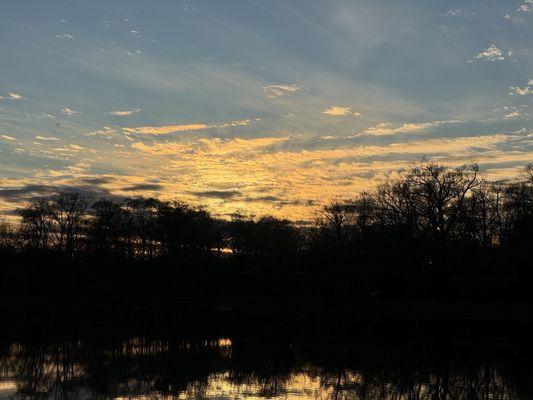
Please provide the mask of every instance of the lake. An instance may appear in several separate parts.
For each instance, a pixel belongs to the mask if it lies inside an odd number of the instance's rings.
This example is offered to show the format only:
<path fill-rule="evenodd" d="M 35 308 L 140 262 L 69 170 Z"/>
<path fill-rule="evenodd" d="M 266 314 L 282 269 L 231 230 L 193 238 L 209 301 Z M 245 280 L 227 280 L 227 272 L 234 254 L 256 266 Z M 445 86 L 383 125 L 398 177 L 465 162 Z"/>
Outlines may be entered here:
<path fill-rule="evenodd" d="M 437 320 L 427 321 L 388 320 L 370 321 L 355 317 L 323 316 L 319 318 L 237 317 L 226 314 L 189 317 L 187 323 L 168 315 L 162 320 L 146 308 L 130 310 L 130 314 L 114 312 L 115 318 L 97 311 L 92 316 L 82 312 L 47 311 L 34 308 L 18 315 L 3 313 L 0 335 L 0 399 L 329 399 L 533 399 L 533 364 L 532 325 L 528 323 Z"/>

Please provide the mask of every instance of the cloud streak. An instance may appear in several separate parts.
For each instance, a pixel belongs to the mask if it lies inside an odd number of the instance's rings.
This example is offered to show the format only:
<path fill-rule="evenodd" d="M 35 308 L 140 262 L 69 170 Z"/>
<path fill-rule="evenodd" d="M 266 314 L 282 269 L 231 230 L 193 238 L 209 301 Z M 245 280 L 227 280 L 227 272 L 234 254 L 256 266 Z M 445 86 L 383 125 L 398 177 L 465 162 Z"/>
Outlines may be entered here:
<path fill-rule="evenodd" d="M 142 110 L 139 108 L 133 108 L 135 109 L 127 110 L 120 110 L 112 111 L 108 112 L 108 115 L 117 116 L 128 116 L 139 112 Z"/>
<path fill-rule="evenodd" d="M 59 141 L 60 139 L 56 137 L 48 136 L 49 137 L 38 135 L 34 137 L 36 140 L 45 141 Z"/>
<path fill-rule="evenodd" d="M 74 110 L 68 107 L 65 107 L 61 110 L 64 115 L 71 116 L 78 114 L 82 114 L 80 113 L 82 112 Z"/>
<path fill-rule="evenodd" d="M 0 138 L 5 140 L 12 141 L 17 140 L 13 137 L 8 135 L 2 134 L 1 136 L 0 134 Z"/>
<path fill-rule="evenodd" d="M 422 133 L 428 129 L 448 124 L 453 124 L 463 122 L 459 120 L 449 120 L 445 121 L 437 121 L 421 123 L 404 123 L 399 125 L 395 125 L 391 123 L 381 123 L 371 127 L 360 133 L 351 136 L 351 137 L 368 136 L 388 136 L 400 134 L 413 133 Z"/>
<path fill-rule="evenodd" d="M 501 61 L 505 60 L 505 57 L 503 51 L 496 46 L 495 44 L 491 44 L 490 46 L 475 56 L 474 59 L 480 60 L 483 59 L 485 60 L 494 62 L 495 61 Z"/>
<path fill-rule="evenodd" d="M 353 112 L 350 107 L 331 105 L 330 107 L 323 111 L 322 110 L 322 114 L 335 117 L 340 116 L 353 116 L 357 117 L 362 115 L 358 112 Z"/>
<path fill-rule="evenodd" d="M 133 134 L 156 135 L 164 135 L 181 132 L 205 130 L 215 128 L 243 127 L 251 124 L 253 120 L 249 119 L 238 120 L 216 125 L 212 125 L 204 123 L 201 123 L 178 125 L 150 126 L 134 127 L 124 127 L 123 130 L 126 133 Z M 259 122 L 259 119 L 254 120 Z"/>
<path fill-rule="evenodd" d="M 303 89 L 302 87 L 295 84 L 275 84 L 263 86 L 263 89 L 269 98 L 276 98 L 286 96 L 297 92 Z"/>
<path fill-rule="evenodd" d="M 16 101 L 23 100 L 25 99 L 21 94 L 13 92 L 9 92 L 7 97 L 11 100 Z"/>

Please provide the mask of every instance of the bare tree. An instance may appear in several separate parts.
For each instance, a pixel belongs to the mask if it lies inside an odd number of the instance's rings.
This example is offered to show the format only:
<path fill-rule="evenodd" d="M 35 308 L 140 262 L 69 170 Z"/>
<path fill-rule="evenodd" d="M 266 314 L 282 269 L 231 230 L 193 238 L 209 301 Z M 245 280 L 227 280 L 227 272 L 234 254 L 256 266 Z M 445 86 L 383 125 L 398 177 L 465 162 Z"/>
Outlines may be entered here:
<path fill-rule="evenodd" d="M 117 252 L 120 250 L 121 236 L 121 232 L 123 229 L 124 218 L 122 204 L 118 202 L 106 199 L 102 199 L 93 203 L 91 207 L 94 216 L 90 222 L 89 232 L 92 246 L 96 253 L 105 253 L 113 251 Z"/>
<path fill-rule="evenodd" d="M 525 168 L 525 175 L 528 182 L 528 183 L 533 184 L 533 163 L 529 163 Z"/>
<path fill-rule="evenodd" d="M 478 166 L 474 164 L 452 169 L 429 162 L 424 161 L 410 170 L 405 179 L 409 203 L 409 207 L 416 213 L 418 227 L 431 237 L 441 243 L 446 243 L 453 233 L 460 212 L 464 205 L 466 199 L 471 193 L 473 189 L 479 186 L 481 182 L 478 177 Z"/>
<path fill-rule="evenodd" d="M 0 220 L 0 249 L 12 249 L 16 248 L 16 242 L 17 238 L 16 231 L 16 227 L 12 224 L 9 223 L 4 220 Z"/>
<path fill-rule="evenodd" d="M 50 199 L 38 198 L 31 200 L 27 206 L 16 211 L 22 217 L 21 226 L 21 232 L 25 242 L 30 248 L 42 250 L 48 250 L 53 240 L 53 228 L 54 224 L 52 218 L 52 207 Z"/>
<path fill-rule="evenodd" d="M 83 196 L 79 193 L 61 193 L 55 197 L 51 203 L 51 217 L 56 225 L 58 237 L 58 246 L 67 256 L 72 257 L 77 249 L 83 231 L 83 227 L 86 217 L 86 213 L 91 203 L 91 199 Z"/>
<path fill-rule="evenodd" d="M 504 191 L 501 185 L 495 184 L 482 184 L 472 190 L 471 196 L 466 200 L 458 218 L 456 230 L 459 232 L 459 236 L 463 239 L 470 242 L 478 242 L 485 250 L 501 243 L 506 229 L 507 223 L 504 210 Z"/>
<path fill-rule="evenodd" d="M 319 233 L 329 242 L 331 247 L 337 250 L 346 249 L 353 235 L 357 219 L 356 207 L 353 201 L 346 201 L 342 202 L 336 201 L 324 206 L 320 209 L 316 218 L 316 222 L 319 229 Z"/>

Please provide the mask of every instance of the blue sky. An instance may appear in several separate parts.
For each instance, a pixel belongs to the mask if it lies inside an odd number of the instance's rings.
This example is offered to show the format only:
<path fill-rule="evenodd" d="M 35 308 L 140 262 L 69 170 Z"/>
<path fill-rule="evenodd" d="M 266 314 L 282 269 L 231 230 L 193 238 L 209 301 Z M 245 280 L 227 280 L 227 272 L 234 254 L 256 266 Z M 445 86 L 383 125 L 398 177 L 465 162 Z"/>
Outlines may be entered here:
<path fill-rule="evenodd" d="M 223 216 L 239 210 L 298 218 L 309 217 L 318 204 L 336 198 L 349 198 L 392 177 L 423 156 L 452 165 L 476 161 L 489 179 L 506 179 L 517 175 L 520 168 L 533 160 L 532 106 L 533 86 L 533 0 L 511 1 L 314 1 L 238 0 L 186 1 L 28 1 L 3 1 L 0 17 L 0 155 L 0 212 L 7 215 L 29 197 L 53 192 L 57 188 L 77 188 L 93 195 L 154 196 L 203 204 Z"/>

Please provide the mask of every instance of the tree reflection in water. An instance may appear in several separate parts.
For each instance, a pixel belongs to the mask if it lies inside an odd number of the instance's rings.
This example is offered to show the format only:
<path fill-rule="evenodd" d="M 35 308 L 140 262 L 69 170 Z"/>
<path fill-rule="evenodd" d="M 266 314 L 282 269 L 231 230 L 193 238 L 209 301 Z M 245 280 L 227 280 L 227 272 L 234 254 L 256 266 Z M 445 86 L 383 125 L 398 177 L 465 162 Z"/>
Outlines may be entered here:
<path fill-rule="evenodd" d="M 54 399 L 183 398 L 249 399 L 270 398 L 299 399 L 303 398 L 341 400 L 346 399 L 429 399 L 529 399 L 533 393 L 531 385 L 532 369 L 529 363 L 532 348 L 527 339 L 532 330 L 528 327 L 505 331 L 504 327 L 469 327 L 454 331 L 435 325 L 425 327 L 389 324 L 371 329 L 373 334 L 328 337 L 324 334 L 277 339 L 271 335 L 235 335 L 231 338 L 182 338 L 156 337 L 60 339 L 60 336 L 21 341 L 2 341 L 0 365 L 3 382 L 0 388 L 0 397 Z"/>

